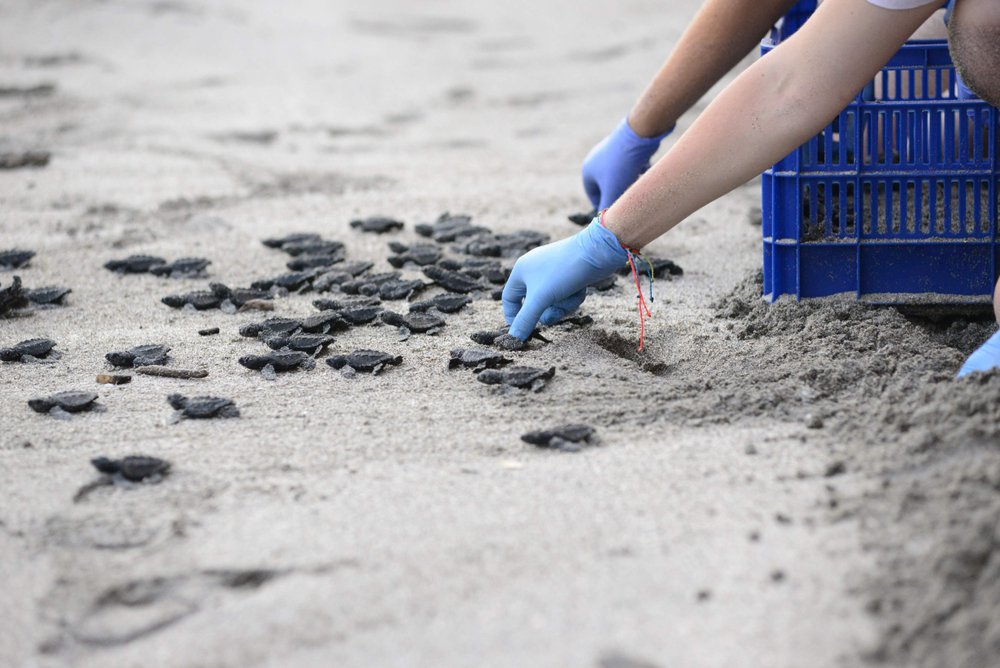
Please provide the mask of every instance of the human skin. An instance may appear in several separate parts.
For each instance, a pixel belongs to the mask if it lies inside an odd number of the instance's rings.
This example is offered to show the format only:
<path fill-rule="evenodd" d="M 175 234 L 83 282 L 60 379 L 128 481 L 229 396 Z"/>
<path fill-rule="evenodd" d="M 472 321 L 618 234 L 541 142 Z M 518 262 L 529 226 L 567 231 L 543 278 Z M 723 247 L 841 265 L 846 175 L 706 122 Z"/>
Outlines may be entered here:
<path fill-rule="evenodd" d="M 795 4 L 795 0 L 708 0 L 698 12 L 667 59 L 632 108 L 628 117 L 629 125 L 636 134 L 643 137 L 659 136 L 675 126 L 679 117 L 692 107 L 702 96 L 756 46 L 771 27 Z"/>
<path fill-rule="evenodd" d="M 715 99 L 670 150 L 605 212 L 604 224 L 624 245 L 639 249 L 675 226 L 695 211 L 757 175 L 827 125 L 932 13 L 943 5 L 943 0 L 910 10 L 888 10 L 871 5 L 867 0 L 828 0 L 820 5 L 813 17 L 790 38 L 746 70 Z"/>

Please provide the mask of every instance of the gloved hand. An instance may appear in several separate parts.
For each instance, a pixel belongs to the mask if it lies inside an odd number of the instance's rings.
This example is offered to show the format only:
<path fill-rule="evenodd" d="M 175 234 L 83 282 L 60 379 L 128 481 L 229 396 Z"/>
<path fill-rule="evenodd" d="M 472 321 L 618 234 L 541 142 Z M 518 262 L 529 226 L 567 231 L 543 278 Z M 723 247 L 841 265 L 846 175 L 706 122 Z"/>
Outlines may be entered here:
<path fill-rule="evenodd" d="M 997 332 L 980 347 L 970 355 L 958 372 L 957 377 L 959 378 L 978 371 L 987 371 L 996 367 L 1000 367 L 1000 332 Z"/>
<path fill-rule="evenodd" d="M 603 210 L 611 206 L 622 194 L 629 187 L 650 167 L 649 160 L 659 147 L 662 140 L 671 133 L 672 129 L 656 137 L 644 138 L 637 135 L 631 128 L 626 117 L 607 137 L 591 149 L 583 162 L 583 179 L 585 192 L 596 210 Z"/>
<path fill-rule="evenodd" d="M 615 236 L 595 218 L 587 227 L 571 237 L 533 249 L 517 260 L 503 290 L 502 297 L 504 316 L 510 327 L 509 334 L 525 341 L 540 320 L 543 325 L 554 324 L 579 307 L 585 299 L 587 286 L 609 276 L 628 262 L 627 254 Z"/>

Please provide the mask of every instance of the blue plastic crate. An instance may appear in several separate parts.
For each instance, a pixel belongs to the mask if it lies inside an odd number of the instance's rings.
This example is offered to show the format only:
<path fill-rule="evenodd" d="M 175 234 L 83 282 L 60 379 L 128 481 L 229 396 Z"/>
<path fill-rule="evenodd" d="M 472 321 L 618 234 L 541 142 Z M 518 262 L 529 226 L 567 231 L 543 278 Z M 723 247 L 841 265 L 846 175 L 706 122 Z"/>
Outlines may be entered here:
<path fill-rule="evenodd" d="M 990 301 L 1000 265 L 1000 241 L 997 237 L 1000 183 L 998 110 L 979 100 L 958 100 L 955 95 L 955 73 L 945 40 L 908 42 L 830 125 L 763 174 L 762 226 L 763 230 L 764 293 L 771 302 L 786 294 L 798 299 L 847 293 L 865 301 L 893 304 L 908 303 L 964 304 Z M 803 0 L 760 46 L 764 55 L 801 25 L 815 7 L 815 0 Z"/>

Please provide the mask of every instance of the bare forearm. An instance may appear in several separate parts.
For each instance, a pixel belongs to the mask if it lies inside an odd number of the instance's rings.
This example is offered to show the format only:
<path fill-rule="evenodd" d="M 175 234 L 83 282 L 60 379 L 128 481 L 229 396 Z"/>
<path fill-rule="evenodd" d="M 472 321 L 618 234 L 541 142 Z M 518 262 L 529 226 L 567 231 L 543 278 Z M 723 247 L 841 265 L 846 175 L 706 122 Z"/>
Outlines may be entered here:
<path fill-rule="evenodd" d="M 873 7 L 863 0 L 827 0 L 805 27 L 783 45 L 748 69 L 718 96 L 675 146 L 610 208 L 605 218 L 607 226 L 626 245 L 640 248 L 674 226 L 696 210 L 758 174 L 825 126 L 849 101 L 937 6 L 894 12 Z"/>
<path fill-rule="evenodd" d="M 680 116 L 693 106 L 718 80 L 728 72 L 759 43 L 765 33 L 794 4 L 795 0 L 707 0 L 683 35 L 671 54 L 645 90 L 629 114 L 629 124 L 639 136 L 656 136 L 673 127 Z"/>

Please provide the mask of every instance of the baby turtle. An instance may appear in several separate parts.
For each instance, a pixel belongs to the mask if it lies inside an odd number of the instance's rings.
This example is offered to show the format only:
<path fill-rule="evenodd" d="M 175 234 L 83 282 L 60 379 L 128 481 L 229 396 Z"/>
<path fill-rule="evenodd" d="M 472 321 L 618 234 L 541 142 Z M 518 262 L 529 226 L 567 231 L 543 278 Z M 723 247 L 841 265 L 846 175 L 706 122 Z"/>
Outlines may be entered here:
<path fill-rule="evenodd" d="M 169 295 L 162 298 L 161 302 L 172 308 L 183 308 L 190 307 L 197 310 L 206 310 L 220 307 L 223 301 L 218 295 L 213 292 L 204 290 L 200 290 L 182 294 Z"/>
<path fill-rule="evenodd" d="M 161 344 L 148 344 L 133 347 L 124 351 L 109 352 L 105 356 L 108 362 L 117 367 L 128 368 L 155 365 L 162 365 L 166 364 L 171 347 Z"/>
<path fill-rule="evenodd" d="M 250 369 L 260 371 L 269 377 L 272 372 L 283 372 L 302 369 L 307 370 L 314 368 L 315 363 L 312 357 L 304 352 L 288 350 L 281 351 L 270 351 L 262 355 L 247 355 L 239 358 L 239 363 L 243 366 Z"/>
<path fill-rule="evenodd" d="M 30 302 L 39 305 L 63 305 L 64 299 L 72 290 L 67 288 L 52 286 L 25 290 L 24 293 Z"/>
<path fill-rule="evenodd" d="M 409 308 L 410 313 L 421 312 L 425 312 L 433 308 L 444 313 L 454 313 L 462 309 L 472 301 L 470 297 L 460 294 L 440 294 L 428 300 L 412 303 Z"/>
<path fill-rule="evenodd" d="M 101 473 L 111 476 L 119 476 L 125 480 L 132 482 L 140 482 L 144 481 L 155 482 L 169 473 L 171 466 L 169 462 L 158 458 L 138 455 L 132 455 L 119 459 L 110 459 L 106 457 L 98 457 L 91 460 L 91 464 Z"/>
<path fill-rule="evenodd" d="M 486 384 L 498 384 L 506 386 L 529 389 L 538 393 L 555 374 L 555 367 L 544 369 L 525 366 L 515 366 L 502 369 L 485 369 L 478 374 L 477 379 Z"/>
<path fill-rule="evenodd" d="M 0 251 L 0 269 L 10 270 L 20 268 L 26 265 L 34 257 L 36 253 L 30 250 L 14 249 Z"/>
<path fill-rule="evenodd" d="M 264 239 L 262 242 L 265 246 L 272 248 L 281 248 L 287 244 L 293 244 L 316 241 L 321 241 L 321 235 L 313 233 L 294 233 L 281 237 Z"/>
<path fill-rule="evenodd" d="M 439 262 L 438 266 L 444 269 L 457 272 L 474 279 L 485 279 L 492 284 L 499 285 L 505 284 L 510 274 L 511 270 L 495 260 L 480 258 L 467 258 L 462 261 L 446 259 Z"/>
<path fill-rule="evenodd" d="M 327 334 L 331 332 L 346 331 L 352 323 L 343 317 L 343 312 L 325 311 L 318 314 L 305 318 L 301 320 L 301 329 L 305 332 L 313 334 Z"/>
<path fill-rule="evenodd" d="M 358 307 L 380 306 L 381 300 L 375 296 L 362 296 L 344 299 L 317 299 L 312 302 L 313 306 L 322 311 L 327 310 L 340 311 Z"/>
<path fill-rule="evenodd" d="M 341 369 L 346 366 L 357 372 L 370 372 L 374 375 L 379 373 L 385 366 L 396 366 L 402 363 L 402 356 L 395 356 L 379 351 L 362 349 L 343 355 L 335 355 L 327 358 L 327 364 L 335 369 Z"/>
<path fill-rule="evenodd" d="M 592 284 L 587 289 L 601 292 L 609 290 L 615 287 L 617 283 L 616 276 L 613 274 Z"/>
<path fill-rule="evenodd" d="M 52 340 L 44 338 L 36 338 L 23 341 L 9 348 L 0 348 L 0 360 L 7 362 L 29 362 L 50 357 L 58 358 L 58 353 L 53 350 L 57 344 Z"/>
<path fill-rule="evenodd" d="M 316 239 L 291 242 L 286 243 L 281 246 L 282 251 L 292 256 L 336 256 L 340 255 L 344 252 L 345 248 L 344 244 L 339 241 Z"/>
<path fill-rule="evenodd" d="M 479 281 L 457 272 L 448 270 L 436 265 L 432 265 L 423 268 L 424 275 L 446 290 L 457 293 L 468 293 L 486 288 Z"/>
<path fill-rule="evenodd" d="M 4 314 L 10 311 L 28 306 L 29 302 L 24 293 L 20 277 L 14 276 L 11 284 L 5 288 L 0 289 L 0 314 Z"/>
<path fill-rule="evenodd" d="M 167 264 L 157 264 L 149 268 L 149 273 L 158 276 L 164 276 L 174 278 L 187 278 L 203 276 L 206 268 L 212 261 L 202 258 L 182 258 Z"/>
<path fill-rule="evenodd" d="M 509 334 L 507 328 L 502 329 L 478 331 L 471 334 L 470 337 L 473 341 L 482 345 L 493 346 L 503 350 L 513 351 L 522 350 L 525 346 L 526 342 L 519 339 Z M 532 336 L 537 335 L 534 332 Z"/>
<path fill-rule="evenodd" d="M 239 410 L 231 399 L 208 396 L 197 396 L 189 398 L 175 392 L 167 397 L 168 402 L 177 412 L 177 418 L 204 419 L 219 417 L 224 418 L 234 418 L 240 416 Z"/>
<path fill-rule="evenodd" d="M 522 230 L 509 234 L 484 234 L 470 238 L 453 247 L 456 252 L 481 257 L 518 256 L 549 241 L 549 235 L 531 230 Z"/>
<path fill-rule="evenodd" d="M 492 350 L 480 348 L 457 348 L 450 351 L 449 370 L 461 367 L 471 368 L 476 372 L 486 369 L 494 369 L 503 367 L 511 363 L 511 359 L 505 357 L 500 353 Z"/>
<path fill-rule="evenodd" d="M 166 260 L 160 257 L 147 255 L 132 255 L 123 259 L 107 261 L 104 265 L 105 268 L 112 271 L 125 274 L 148 273 L 153 267 L 166 264 Z"/>
<path fill-rule="evenodd" d="M 367 324 L 375 321 L 385 309 L 380 305 L 375 306 L 362 306 L 344 309 L 339 311 L 339 315 L 353 325 Z"/>
<path fill-rule="evenodd" d="M 286 263 L 286 267 L 292 271 L 300 271 L 317 268 L 325 269 L 346 259 L 342 252 L 337 254 L 321 255 L 302 255 L 298 256 Z"/>
<path fill-rule="evenodd" d="M 299 351 L 307 353 L 310 355 L 316 355 L 333 342 L 334 337 L 323 334 L 298 333 L 290 336 L 284 335 L 278 335 L 265 340 L 265 344 L 273 350 L 279 350 L 287 348 L 293 351 Z"/>
<path fill-rule="evenodd" d="M 598 215 L 598 211 L 595 209 L 589 212 L 584 212 L 571 214 L 567 217 L 569 221 L 579 226 L 584 227 L 590 224 Z"/>
<path fill-rule="evenodd" d="M 420 280 L 409 280 L 393 279 L 381 283 L 378 287 L 378 294 L 381 299 L 389 301 L 394 300 L 408 299 L 413 295 L 424 290 L 428 286 Z"/>
<path fill-rule="evenodd" d="M 250 323 L 240 327 L 239 332 L 241 336 L 253 338 L 258 337 L 264 338 L 268 336 L 293 333 L 301 329 L 301 320 L 292 318 L 282 317 L 274 317 L 255 323 Z"/>
<path fill-rule="evenodd" d="M 403 229 L 404 225 L 403 222 L 387 217 L 369 217 L 369 218 L 351 221 L 350 226 L 363 232 L 381 234 L 397 230 Z"/>
<path fill-rule="evenodd" d="M 97 394 L 84 391 L 64 391 L 55 393 L 47 397 L 29 400 L 28 404 L 31 409 L 39 413 L 55 413 L 56 409 L 70 413 L 92 410 L 96 406 Z"/>
<path fill-rule="evenodd" d="M 400 272 L 396 271 L 384 272 L 362 276 L 340 284 L 340 289 L 343 293 L 351 295 L 359 295 L 372 296 L 378 294 L 378 288 L 383 283 L 394 280 L 399 280 L 401 276 Z"/>
<path fill-rule="evenodd" d="M 313 268 L 300 271 L 286 273 L 267 279 L 260 279 L 252 282 L 250 287 L 260 290 L 270 290 L 273 288 L 282 288 L 289 291 L 297 291 L 304 292 L 311 288 L 311 281 L 322 272 L 322 268 Z"/>
<path fill-rule="evenodd" d="M 465 215 L 455 215 L 445 212 L 432 224 L 419 224 L 415 226 L 415 231 L 422 236 L 431 238 L 438 243 L 450 243 L 461 237 L 481 234 L 489 232 L 488 228 L 471 225 L 471 216 Z"/>
<path fill-rule="evenodd" d="M 209 288 L 213 294 L 223 301 L 227 300 L 236 307 L 242 307 L 247 303 L 256 300 L 269 300 L 274 297 L 270 292 L 253 288 L 230 288 L 224 284 L 217 282 L 209 283 Z"/>
<path fill-rule="evenodd" d="M 51 153 L 47 151 L 35 150 L 30 150 L 26 151 L 4 151 L 0 152 L 0 169 L 19 169 L 27 167 L 35 168 L 47 166 L 51 157 Z"/>
<path fill-rule="evenodd" d="M 421 266 L 434 264 L 440 260 L 442 256 L 442 252 L 438 246 L 427 244 L 418 244 L 410 246 L 394 242 L 390 244 L 390 249 L 397 254 L 387 258 L 388 263 L 396 268 L 401 268 L 408 262 Z"/>
<path fill-rule="evenodd" d="M 381 315 L 381 319 L 386 324 L 399 327 L 401 330 L 405 330 L 404 334 L 413 333 L 435 333 L 445 325 L 445 321 L 440 317 L 431 313 L 409 313 L 404 315 L 390 311 L 384 311 Z"/>
<path fill-rule="evenodd" d="M 532 431 L 524 434 L 520 438 L 525 442 L 543 448 L 548 448 L 571 452 L 577 452 L 583 447 L 589 445 L 595 445 L 599 443 L 594 428 L 584 424 L 566 424 L 549 429 Z"/>

